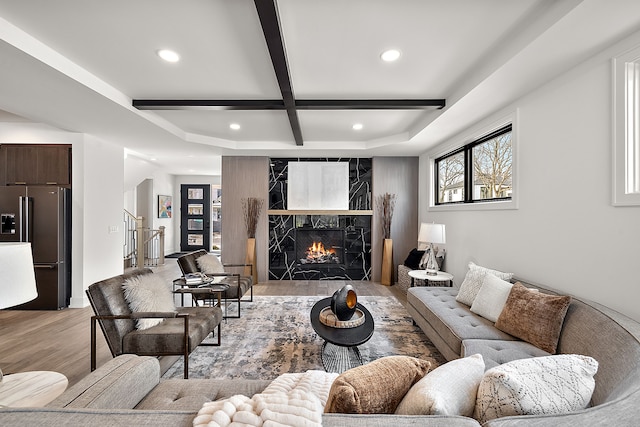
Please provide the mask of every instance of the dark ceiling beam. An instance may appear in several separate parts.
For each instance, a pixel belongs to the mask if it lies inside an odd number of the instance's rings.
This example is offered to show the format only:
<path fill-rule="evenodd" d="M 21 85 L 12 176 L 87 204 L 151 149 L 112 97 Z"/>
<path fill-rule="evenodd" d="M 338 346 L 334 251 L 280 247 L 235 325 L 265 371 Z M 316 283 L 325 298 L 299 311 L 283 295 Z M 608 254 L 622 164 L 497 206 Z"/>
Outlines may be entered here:
<path fill-rule="evenodd" d="M 147 99 L 135 99 L 131 105 L 140 110 L 270 110 L 285 110 L 286 108 L 283 100 L 180 100 Z M 294 100 L 295 109 L 302 110 L 349 110 L 353 109 L 372 110 L 405 110 L 414 109 L 443 108 L 445 104 L 445 99 L 387 99 L 339 100 L 324 99 L 320 100 Z"/>
<path fill-rule="evenodd" d="M 285 109 L 284 103 L 281 99 L 273 100 L 158 100 L 138 99 L 133 101 L 132 105 L 136 108 L 142 110 L 192 110 L 196 109 L 213 110 L 281 110 Z"/>
<path fill-rule="evenodd" d="M 302 133 L 298 117 L 289 73 L 287 60 L 281 33 L 275 0 L 254 0 L 254 1 L 268 48 L 273 66 L 290 123 L 296 145 L 301 146 L 303 145 Z"/>
<path fill-rule="evenodd" d="M 433 108 L 442 109 L 445 105 L 445 99 L 375 99 L 353 100 L 296 100 L 296 108 L 310 110 L 348 110 L 352 109 L 375 110 L 397 110 L 418 109 Z"/>
<path fill-rule="evenodd" d="M 325 99 L 307 100 L 296 100 L 294 96 L 277 11 L 276 0 L 253 0 L 256 8 L 283 100 L 163 100 L 141 99 L 133 100 L 133 107 L 142 110 L 286 110 L 296 145 L 303 146 L 302 132 L 296 110 L 396 110 L 425 109 L 435 108 L 440 109 L 445 108 L 445 99 L 384 99 L 338 100 Z"/>

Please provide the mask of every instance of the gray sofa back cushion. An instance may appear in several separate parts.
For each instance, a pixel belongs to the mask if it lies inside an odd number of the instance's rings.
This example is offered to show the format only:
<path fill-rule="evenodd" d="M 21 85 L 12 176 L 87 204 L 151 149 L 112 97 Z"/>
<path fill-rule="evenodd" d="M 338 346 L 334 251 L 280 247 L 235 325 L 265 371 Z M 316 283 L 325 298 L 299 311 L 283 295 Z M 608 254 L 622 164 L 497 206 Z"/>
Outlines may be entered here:
<path fill-rule="evenodd" d="M 589 355 L 599 361 L 599 368 L 595 377 L 596 385 L 592 400 L 596 405 L 614 400 L 627 394 L 633 390 L 637 390 L 640 383 L 640 343 L 638 339 L 640 335 L 640 330 L 629 331 L 615 321 L 611 316 L 622 317 L 622 315 L 611 311 L 607 313 L 586 304 L 582 301 L 574 298 L 569 308 L 563 327 L 558 346 L 558 353 Z M 633 384 L 633 388 L 628 387 Z"/>
<path fill-rule="evenodd" d="M 159 361 L 153 357 L 126 354 L 111 360 L 99 368 L 90 375 L 84 378 L 67 390 L 59 397 L 49 404 L 48 407 L 69 408 L 118 409 L 132 409 L 159 384 L 160 368 Z"/>
<path fill-rule="evenodd" d="M 128 278 L 146 274 L 153 274 L 149 268 L 137 269 L 127 273 L 97 282 L 89 286 L 86 292 L 97 314 L 128 315 L 132 313 L 124 297 L 124 293 L 122 289 L 122 285 Z M 98 320 L 104 331 L 104 336 L 114 357 L 123 353 L 122 342 L 124 336 L 135 329 L 135 321 L 130 319 L 120 319 L 116 320 Z"/>

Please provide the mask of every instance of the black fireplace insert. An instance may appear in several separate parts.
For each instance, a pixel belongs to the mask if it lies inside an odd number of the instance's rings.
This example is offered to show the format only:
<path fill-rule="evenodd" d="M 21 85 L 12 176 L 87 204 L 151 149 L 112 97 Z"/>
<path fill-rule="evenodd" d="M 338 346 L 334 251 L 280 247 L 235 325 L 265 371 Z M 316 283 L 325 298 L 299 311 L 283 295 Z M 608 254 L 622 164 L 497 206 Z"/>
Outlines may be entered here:
<path fill-rule="evenodd" d="M 296 263 L 302 265 L 312 265 L 316 267 L 322 265 L 335 265 L 344 263 L 344 230 L 338 229 L 297 228 L 295 240 L 296 252 Z"/>

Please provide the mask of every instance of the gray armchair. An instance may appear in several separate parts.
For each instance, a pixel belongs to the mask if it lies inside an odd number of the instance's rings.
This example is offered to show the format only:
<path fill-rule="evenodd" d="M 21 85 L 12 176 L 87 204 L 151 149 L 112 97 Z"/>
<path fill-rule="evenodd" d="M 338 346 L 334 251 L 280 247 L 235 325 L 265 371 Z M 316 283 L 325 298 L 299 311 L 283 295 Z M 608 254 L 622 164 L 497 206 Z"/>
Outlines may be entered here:
<path fill-rule="evenodd" d="M 136 269 L 136 270 L 95 283 L 89 286 L 86 293 L 95 314 L 91 319 L 91 371 L 96 369 L 96 323 L 99 323 L 113 357 L 123 354 L 133 354 L 151 356 L 182 355 L 184 359 L 184 378 L 188 378 L 188 363 L 189 355 L 198 345 L 220 345 L 221 322 L 223 318 L 221 307 L 178 307 L 176 312 L 132 312 L 125 299 L 122 285 L 127 278 L 154 273 L 149 269 Z M 137 318 L 164 318 L 164 322 L 143 330 L 136 329 Z M 214 336 L 217 327 L 217 342 L 203 342 L 212 332 Z"/>
<path fill-rule="evenodd" d="M 247 276 L 236 273 L 227 272 L 227 273 L 206 274 L 209 276 L 223 276 L 224 278 L 221 283 L 229 285 L 229 289 L 222 293 L 222 299 L 229 300 L 237 301 L 238 307 L 238 315 L 229 317 L 239 318 L 241 315 L 241 301 L 253 301 L 253 279 L 251 275 Z M 183 275 L 190 273 L 201 272 L 196 259 L 208 253 L 206 250 L 202 249 L 180 256 L 177 260 L 178 265 Z M 250 267 L 252 273 L 253 266 L 249 264 L 227 264 L 223 264 L 225 269 L 230 268 Z M 186 285 L 184 278 L 174 279 L 174 286 L 184 287 Z M 248 291 L 250 295 L 249 299 L 241 299 Z M 193 295 L 196 300 L 204 296 Z"/>

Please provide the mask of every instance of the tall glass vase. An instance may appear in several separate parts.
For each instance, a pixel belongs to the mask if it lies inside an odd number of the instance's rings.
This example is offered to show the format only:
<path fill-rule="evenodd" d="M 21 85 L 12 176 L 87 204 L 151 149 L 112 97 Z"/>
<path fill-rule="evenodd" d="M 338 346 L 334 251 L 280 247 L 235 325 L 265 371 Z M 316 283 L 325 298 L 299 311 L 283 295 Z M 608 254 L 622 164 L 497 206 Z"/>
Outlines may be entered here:
<path fill-rule="evenodd" d="M 383 242 L 382 254 L 381 277 L 381 284 L 389 286 L 393 285 L 393 258 L 392 243 L 392 239 L 384 239 Z"/>

